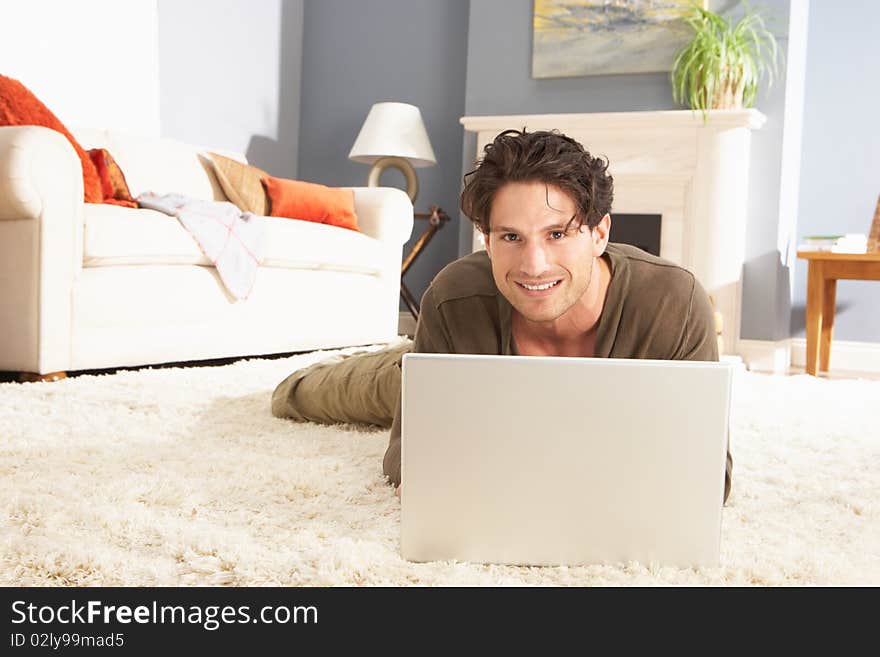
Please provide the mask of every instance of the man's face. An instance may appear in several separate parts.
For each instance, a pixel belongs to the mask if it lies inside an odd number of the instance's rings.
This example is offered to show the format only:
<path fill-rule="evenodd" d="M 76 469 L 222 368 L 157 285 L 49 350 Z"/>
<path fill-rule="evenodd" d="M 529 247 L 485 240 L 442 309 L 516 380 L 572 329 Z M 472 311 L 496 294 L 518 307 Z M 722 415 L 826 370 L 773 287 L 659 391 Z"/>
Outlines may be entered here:
<path fill-rule="evenodd" d="M 582 300 L 592 281 L 594 259 L 603 253 L 607 240 L 607 230 L 567 227 L 576 212 L 575 202 L 560 189 L 541 182 L 517 182 L 505 184 L 496 194 L 490 212 L 490 232 L 485 241 L 490 256 L 494 280 L 499 290 L 522 316 L 533 322 L 550 322 L 559 318 Z"/>

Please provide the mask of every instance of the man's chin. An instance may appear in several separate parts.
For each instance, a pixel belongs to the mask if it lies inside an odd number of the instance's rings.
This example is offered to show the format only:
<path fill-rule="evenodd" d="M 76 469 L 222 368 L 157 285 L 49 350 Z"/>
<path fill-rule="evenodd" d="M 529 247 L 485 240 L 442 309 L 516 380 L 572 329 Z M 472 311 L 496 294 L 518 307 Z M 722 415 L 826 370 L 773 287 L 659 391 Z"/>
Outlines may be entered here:
<path fill-rule="evenodd" d="M 547 323 L 552 322 L 559 318 L 564 313 L 553 307 L 537 308 L 532 305 L 519 303 L 513 306 L 522 317 L 530 322 L 537 323 Z"/>

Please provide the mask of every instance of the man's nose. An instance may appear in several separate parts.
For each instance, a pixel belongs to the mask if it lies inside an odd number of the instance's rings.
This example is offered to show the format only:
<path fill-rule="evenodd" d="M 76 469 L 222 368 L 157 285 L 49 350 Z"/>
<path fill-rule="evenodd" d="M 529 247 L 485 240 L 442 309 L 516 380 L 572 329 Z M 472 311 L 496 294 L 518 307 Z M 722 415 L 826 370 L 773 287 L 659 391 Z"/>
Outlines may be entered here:
<path fill-rule="evenodd" d="M 522 259 L 520 265 L 522 272 L 527 276 L 534 278 L 539 278 L 548 271 L 548 259 L 543 245 L 539 243 L 526 244 L 522 252 Z"/>

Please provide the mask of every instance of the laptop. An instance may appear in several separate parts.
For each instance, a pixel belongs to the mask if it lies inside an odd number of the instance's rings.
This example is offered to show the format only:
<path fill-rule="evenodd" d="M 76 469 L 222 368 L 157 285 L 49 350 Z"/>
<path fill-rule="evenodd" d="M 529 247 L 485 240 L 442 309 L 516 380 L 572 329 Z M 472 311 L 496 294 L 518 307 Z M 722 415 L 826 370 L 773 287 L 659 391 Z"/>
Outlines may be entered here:
<path fill-rule="evenodd" d="M 684 567 L 718 566 L 728 424 L 733 372 L 731 364 L 712 362 L 587 358 L 422 354 L 405 354 L 402 367 L 401 554 L 407 560 L 421 562 L 450 560 L 479 563 L 533 565 L 639 564 Z"/>

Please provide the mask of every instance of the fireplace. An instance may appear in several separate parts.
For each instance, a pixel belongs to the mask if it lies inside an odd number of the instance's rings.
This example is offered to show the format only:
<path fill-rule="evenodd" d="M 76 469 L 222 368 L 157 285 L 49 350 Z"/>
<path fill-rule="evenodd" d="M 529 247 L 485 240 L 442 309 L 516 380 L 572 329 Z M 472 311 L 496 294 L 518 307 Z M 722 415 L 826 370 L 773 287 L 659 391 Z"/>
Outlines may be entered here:
<path fill-rule="evenodd" d="M 609 241 L 633 245 L 653 255 L 660 256 L 661 232 L 662 217 L 658 214 L 631 214 L 611 213 L 611 228 Z"/>
<path fill-rule="evenodd" d="M 692 271 L 710 294 L 723 317 L 723 340 L 725 353 L 737 353 L 741 312 L 742 270 L 745 257 L 745 239 L 751 130 L 760 128 L 766 119 L 759 111 L 749 110 L 714 110 L 707 112 L 705 122 L 700 113 L 687 110 L 607 113 L 463 117 L 461 121 L 466 130 L 477 133 L 476 157 L 500 131 L 512 128 L 534 130 L 557 129 L 582 143 L 592 154 L 607 156 L 615 185 L 613 217 L 659 216 L 659 255 Z M 474 249 L 483 247 L 475 236 Z M 612 220 L 612 239 L 616 224 Z"/>

